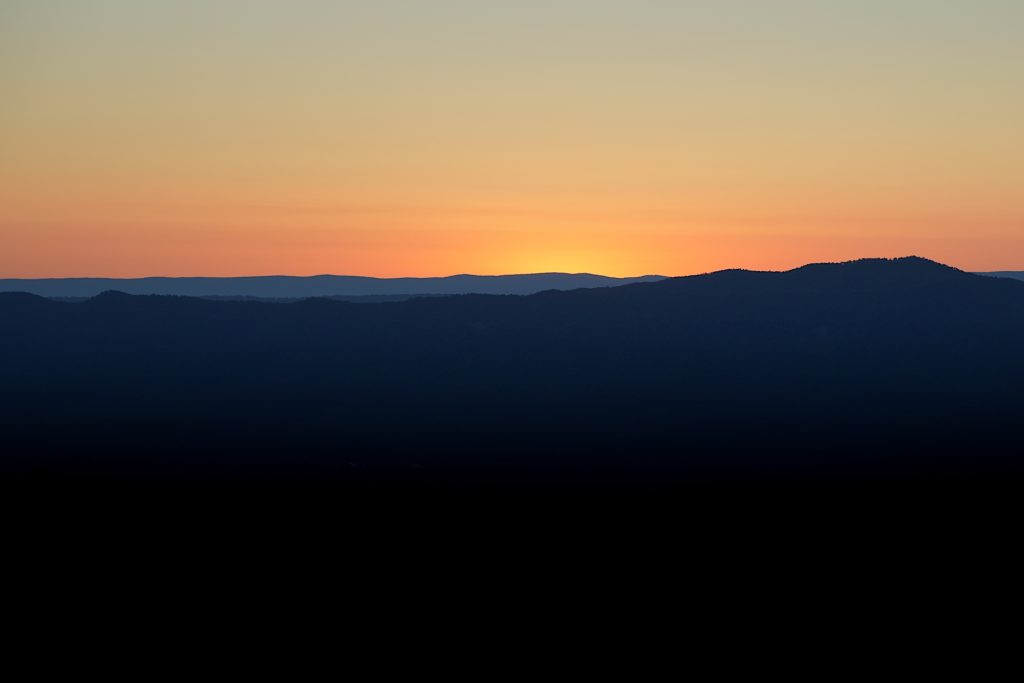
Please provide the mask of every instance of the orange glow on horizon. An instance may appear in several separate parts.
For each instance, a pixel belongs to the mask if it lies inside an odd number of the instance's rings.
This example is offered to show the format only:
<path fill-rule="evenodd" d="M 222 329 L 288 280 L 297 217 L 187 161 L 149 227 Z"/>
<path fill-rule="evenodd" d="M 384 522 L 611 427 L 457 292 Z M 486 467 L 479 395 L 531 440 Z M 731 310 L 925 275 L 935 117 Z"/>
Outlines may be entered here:
<path fill-rule="evenodd" d="M 0 5 L 0 75 L 5 85 L 5 106 L 0 109 L 0 277 L 99 277 L 353 274 L 384 277 L 560 271 L 626 276 L 691 274 L 726 268 L 788 269 L 805 263 L 915 254 L 970 270 L 1024 270 L 1024 89 L 1010 85 L 1024 81 L 1024 3 L 983 0 L 968 2 L 789 2 L 687 3 L 572 0 L 303 2 L 301 12 L 285 4 L 237 0 L 131 3 L 112 0 L 51 0 Z"/>

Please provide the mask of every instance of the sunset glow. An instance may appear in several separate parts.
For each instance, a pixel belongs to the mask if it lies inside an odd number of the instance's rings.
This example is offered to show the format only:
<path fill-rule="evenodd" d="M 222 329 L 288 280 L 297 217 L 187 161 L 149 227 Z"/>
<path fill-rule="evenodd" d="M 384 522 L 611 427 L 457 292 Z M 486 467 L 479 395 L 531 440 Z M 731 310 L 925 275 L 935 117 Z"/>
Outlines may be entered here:
<path fill-rule="evenodd" d="M 0 277 L 296 274 L 337 273 L 391 277 L 551 271 L 678 275 L 732 267 L 785 269 L 812 262 L 916 254 L 970 270 L 1024 269 L 1024 4 L 1015 0 L 706 1 L 658 0 L 279 0 L 0 0 Z"/>

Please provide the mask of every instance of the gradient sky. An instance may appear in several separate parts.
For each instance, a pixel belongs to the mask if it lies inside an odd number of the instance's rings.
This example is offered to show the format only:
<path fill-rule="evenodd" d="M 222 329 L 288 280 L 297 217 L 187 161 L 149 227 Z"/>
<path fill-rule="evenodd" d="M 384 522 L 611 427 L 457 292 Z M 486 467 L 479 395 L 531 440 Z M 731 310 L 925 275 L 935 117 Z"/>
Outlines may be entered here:
<path fill-rule="evenodd" d="M 1024 1 L 1005 0 L 0 0 L 0 277 L 292 274 L 337 273 L 385 276 L 546 271 L 685 274 L 729 267 L 786 269 L 806 262 L 917 254 L 972 270 L 1024 269 Z"/>

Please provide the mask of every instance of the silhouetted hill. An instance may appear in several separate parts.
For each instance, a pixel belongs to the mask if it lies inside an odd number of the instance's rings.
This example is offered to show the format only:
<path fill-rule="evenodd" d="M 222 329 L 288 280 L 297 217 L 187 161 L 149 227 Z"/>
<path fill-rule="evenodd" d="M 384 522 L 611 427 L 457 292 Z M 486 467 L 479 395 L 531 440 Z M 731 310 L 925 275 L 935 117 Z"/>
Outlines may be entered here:
<path fill-rule="evenodd" d="M 726 271 L 611 288 L 548 291 L 529 296 L 468 295 L 422 298 L 371 307 L 319 298 L 279 305 L 106 292 L 84 303 L 63 303 L 24 294 L 0 294 L 0 378 L 4 387 L 1 412 L 9 463 L 37 473 L 78 467 L 94 473 L 102 461 L 112 472 L 186 471 L 188 477 L 233 478 L 264 475 L 276 483 L 300 474 L 309 483 L 473 482 L 465 485 L 618 485 L 673 486 L 708 480 L 846 480 L 859 477 L 969 477 L 1020 470 L 1019 423 L 1024 410 L 1024 282 L 970 274 L 919 258 L 812 265 L 786 272 Z"/>
<path fill-rule="evenodd" d="M 487 276 L 467 275 L 427 278 L 382 278 L 328 275 L 305 277 L 277 276 L 210 278 L 178 278 L 156 277 L 131 279 L 89 278 L 48 279 L 0 279 L 0 292 L 22 291 L 55 298 L 77 298 L 90 297 L 104 291 L 115 290 L 138 295 L 177 295 L 203 297 L 217 296 L 286 299 L 331 296 L 349 297 L 362 296 L 394 296 L 407 297 L 423 295 L 481 293 L 490 294 L 530 294 L 550 289 L 568 289 L 616 286 L 636 282 L 660 280 L 662 276 L 652 275 L 630 278 L 615 278 L 591 274 L 540 273 L 534 274 Z"/>

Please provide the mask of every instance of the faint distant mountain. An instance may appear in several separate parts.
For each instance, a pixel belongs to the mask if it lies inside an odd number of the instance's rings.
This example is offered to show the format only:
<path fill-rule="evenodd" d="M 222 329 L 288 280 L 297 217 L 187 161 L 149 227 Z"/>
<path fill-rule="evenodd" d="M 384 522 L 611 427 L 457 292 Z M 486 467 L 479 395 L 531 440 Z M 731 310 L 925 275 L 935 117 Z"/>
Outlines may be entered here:
<path fill-rule="evenodd" d="M 320 297 L 311 297 L 307 296 L 291 297 L 248 296 L 240 295 L 205 295 L 194 297 L 199 299 L 226 302 L 279 303 L 295 303 L 310 298 L 320 298 L 359 304 L 392 303 L 417 298 L 423 298 L 453 296 L 449 294 L 388 294 L 383 295 L 332 295 Z M 51 296 L 46 298 L 56 301 L 74 303 L 85 302 L 95 297 L 92 296 Z"/>
<path fill-rule="evenodd" d="M 86 298 L 111 290 L 138 295 L 176 295 L 206 297 L 247 297 L 281 299 L 324 297 L 452 295 L 457 294 L 505 294 L 526 295 L 548 290 L 564 290 L 605 287 L 660 280 L 665 277 L 656 275 L 627 278 L 617 278 L 585 273 L 539 273 L 495 276 L 464 275 L 421 278 L 379 278 L 356 276 L 322 275 L 306 277 L 286 276 L 226 277 L 152 277 L 132 279 L 98 278 L 24 279 L 0 279 L 0 292 L 25 292 L 47 297 Z"/>
<path fill-rule="evenodd" d="M 978 273 L 979 275 L 983 275 L 995 277 L 1010 278 L 1020 280 L 1024 280 L 1024 271 L 996 271 L 992 272 L 986 272 Z"/>

